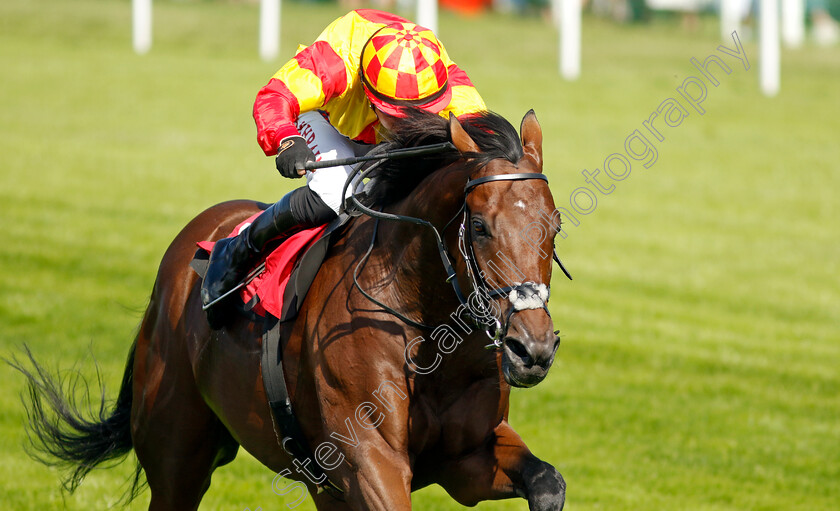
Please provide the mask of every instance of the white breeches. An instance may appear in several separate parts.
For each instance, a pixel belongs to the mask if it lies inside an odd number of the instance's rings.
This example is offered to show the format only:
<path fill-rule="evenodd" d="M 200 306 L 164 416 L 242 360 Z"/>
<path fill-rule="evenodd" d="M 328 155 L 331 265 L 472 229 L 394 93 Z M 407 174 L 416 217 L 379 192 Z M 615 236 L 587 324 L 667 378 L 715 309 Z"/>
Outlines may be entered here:
<path fill-rule="evenodd" d="M 297 129 L 315 155 L 318 161 L 326 161 L 361 155 L 367 152 L 369 146 L 356 143 L 340 133 L 317 111 L 301 113 L 296 123 Z M 323 200 L 325 204 L 338 214 L 342 201 L 341 193 L 347 177 L 353 169 L 350 165 L 325 168 L 306 172 L 307 185 Z M 351 194 L 352 190 L 348 188 L 346 196 Z"/>

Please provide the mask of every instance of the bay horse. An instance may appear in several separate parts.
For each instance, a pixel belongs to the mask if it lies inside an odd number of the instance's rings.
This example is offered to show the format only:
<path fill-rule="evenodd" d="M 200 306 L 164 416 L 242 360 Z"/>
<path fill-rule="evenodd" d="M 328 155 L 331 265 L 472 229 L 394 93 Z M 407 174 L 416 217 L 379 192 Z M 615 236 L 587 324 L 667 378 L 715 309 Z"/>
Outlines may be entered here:
<path fill-rule="evenodd" d="M 189 267 L 198 241 L 219 239 L 261 208 L 258 202 L 232 201 L 213 206 L 188 223 L 163 255 L 150 300 L 128 358 L 119 395 L 113 407 L 103 399 L 98 418 L 79 413 L 59 381 L 37 364 L 27 348 L 34 370 L 13 362 L 28 378 L 30 437 L 45 461 L 68 465 L 71 471 L 64 485 L 73 490 L 93 467 L 135 451 L 138 462 L 130 499 L 148 483 L 151 511 L 197 510 L 215 469 L 234 460 L 240 445 L 271 470 L 305 485 L 320 511 L 410 511 L 412 491 L 437 483 L 458 502 L 469 507 L 483 500 L 522 497 L 534 511 L 562 510 L 566 483 L 556 468 L 534 456 L 508 422 L 510 386 L 530 387 L 543 380 L 553 362 L 559 342 L 546 304 L 552 271 L 553 240 L 560 227 L 552 223 L 545 236 L 517 236 L 550 216 L 556 209 L 542 167 L 542 130 L 532 110 L 521 120 L 521 137 L 503 117 L 487 112 L 460 121 L 429 114 L 414 114 L 399 122 L 391 148 L 452 141 L 454 149 L 435 155 L 382 165 L 374 175 L 367 202 L 386 219 L 353 218 L 333 241 L 295 320 L 282 325 L 283 363 L 292 403 L 313 459 L 294 459 L 279 445 L 262 381 L 260 323 L 239 314 L 221 329 L 212 330 L 202 309 L 199 278 Z M 483 321 L 446 279 L 459 281 L 470 296 L 493 282 L 491 269 L 507 268 L 518 280 L 484 294 L 491 321 Z M 341 493 L 323 490 L 313 475 L 316 462 Z M 453 260 L 449 276 L 440 261 L 444 254 Z"/>

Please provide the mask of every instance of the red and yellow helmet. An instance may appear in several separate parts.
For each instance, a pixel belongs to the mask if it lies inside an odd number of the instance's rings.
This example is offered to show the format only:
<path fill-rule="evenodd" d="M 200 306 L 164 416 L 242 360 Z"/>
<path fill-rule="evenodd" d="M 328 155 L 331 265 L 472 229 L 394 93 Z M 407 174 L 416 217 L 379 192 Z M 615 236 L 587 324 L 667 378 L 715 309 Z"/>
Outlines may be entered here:
<path fill-rule="evenodd" d="M 451 89 L 448 83 L 448 72 L 442 57 L 441 45 L 432 31 L 411 23 L 395 23 L 382 28 L 372 35 L 362 50 L 360 74 L 366 94 L 370 102 L 380 110 L 389 115 L 400 116 L 400 107 L 412 106 L 420 108 L 437 114 L 448 105 L 451 99 Z"/>

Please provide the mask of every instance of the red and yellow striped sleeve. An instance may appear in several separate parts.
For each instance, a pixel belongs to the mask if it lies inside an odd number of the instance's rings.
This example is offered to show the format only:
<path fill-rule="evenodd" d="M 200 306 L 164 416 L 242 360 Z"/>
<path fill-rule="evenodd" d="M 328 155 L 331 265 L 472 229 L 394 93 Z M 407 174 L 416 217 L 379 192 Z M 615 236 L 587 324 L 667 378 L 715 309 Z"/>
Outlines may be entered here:
<path fill-rule="evenodd" d="M 342 94 L 348 86 L 347 73 L 344 62 L 326 41 L 318 41 L 312 45 L 301 50 L 275 74 L 266 86 L 261 89 L 257 96 L 254 106 L 254 117 L 257 128 L 259 144 L 267 155 L 274 154 L 280 141 L 284 137 L 297 134 L 294 123 L 300 113 L 320 108 L 329 100 Z"/>

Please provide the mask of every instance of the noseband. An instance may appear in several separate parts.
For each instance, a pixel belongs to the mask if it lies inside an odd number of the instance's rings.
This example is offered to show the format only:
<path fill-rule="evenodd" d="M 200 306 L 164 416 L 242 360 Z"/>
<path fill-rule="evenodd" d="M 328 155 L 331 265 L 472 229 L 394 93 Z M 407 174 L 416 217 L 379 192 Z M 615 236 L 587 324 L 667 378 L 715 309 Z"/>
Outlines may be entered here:
<path fill-rule="evenodd" d="M 503 322 L 495 315 L 476 315 L 461 288 L 448 251 L 438 230 L 431 222 L 423 219 L 377 211 L 367 207 L 353 193 L 349 199 L 359 211 L 376 219 L 370 244 L 367 251 L 356 266 L 353 277 L 355 287 L 369 300 L 408 324 L 422 329 L 433 330 L 432 326 L 415 321 L 370 296 L 358 283 L 358 273 L 374 247 L 379 221 L 383 219 L 412 223 L 429 227 L 435 236 L 440 257 L 447 276 L 446 281 L 450 283 L 457 298 L 466 314 L 474 324 L 483 328 L 492 342 L 485 347 L 489 349 L 501 348 L 503 339 L 508 330 L 513 314 L 522 310 L 543 309 L 550 316 L 547 306 L 550 291 L 548 285 L 534 282 L 516 282 L 509 286 L 492 289 L 486 281 L 487 273 L 479 268 L 470 230 L 466 226 L 471 214 L 466 202 L 469 193 L 478 186 L 489 182 L 539 179 L 548 182 L 548 178 L 544 174 L 534 173 L 511 173 L 482 177 L 468 181 L 465 186 L 463 205 L 455 215 L 444 227 L 443 232 L 463 213 L 458 235 L 458 247 L 467 267 L 467 274 L 471 281 L 474 292 L 480 294 L 488 309 L 492 309 L 491 300 L 507 297 L 510 303 Z M 354 187 L 385 160 L 383 159 L 361 172 L 356 168 L 345 184 L 345 192 L 349 185 Z M 554 250 L 553 257 L 568 278 L 572 278 Z"/>

